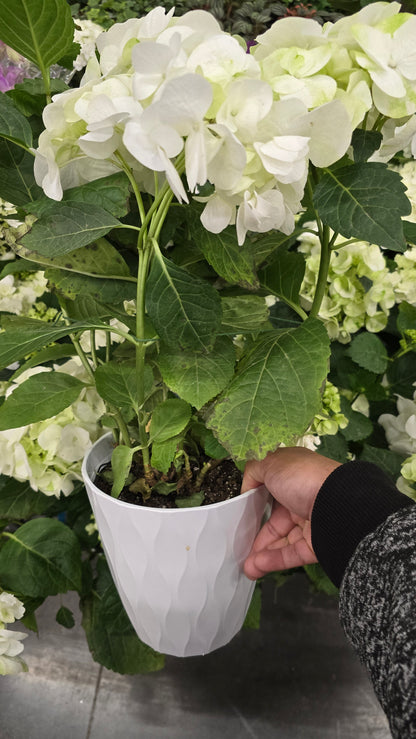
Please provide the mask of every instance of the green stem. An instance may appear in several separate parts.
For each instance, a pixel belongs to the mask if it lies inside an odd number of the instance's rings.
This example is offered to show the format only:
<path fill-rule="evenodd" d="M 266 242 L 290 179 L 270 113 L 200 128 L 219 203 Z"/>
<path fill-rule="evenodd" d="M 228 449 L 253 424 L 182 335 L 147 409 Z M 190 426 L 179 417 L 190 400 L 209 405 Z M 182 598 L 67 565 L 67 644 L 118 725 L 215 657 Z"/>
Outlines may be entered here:
<path fill-rule="evenodd" d="M 320 262 L 316 288 L 312 306 L 310 313 L 310 317 L 317 317 L 325 294 L 330 261 L 331 253 L 329 246 L 330 238 L 330 230 L 327 225 L 323 225 L 322 229 L 321 248 Z"/>

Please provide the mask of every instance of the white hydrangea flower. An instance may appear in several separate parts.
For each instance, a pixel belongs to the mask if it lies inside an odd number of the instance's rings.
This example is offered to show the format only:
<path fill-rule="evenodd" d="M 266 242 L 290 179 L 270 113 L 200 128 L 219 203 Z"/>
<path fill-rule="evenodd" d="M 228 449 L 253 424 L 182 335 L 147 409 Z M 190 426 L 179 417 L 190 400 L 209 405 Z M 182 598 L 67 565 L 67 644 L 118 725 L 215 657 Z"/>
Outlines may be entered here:
<path fill-rule="evenodd" d="M 47 288 L 47 281 L 42 270 L 34 273 L 21 274 L 17 275 L 9 274 L 0 280 L 0 310 L 6 312 L 27 316 L 36 300 L 43 295 Z"/>
<path fill-rule="evenodd" d="M 27 633 L 6 629 L 0 629 L 0 656 L 11 657 L 15 657 L 23 651 L 24 647 L 20 642 L 27 637 Z"/>
<path fill-rule="evenodd" d="M 13 623 L 16 619 L 20 619 L 24 616 L 25 609 L 22 602 L 12 594 L 4 591 L 0 593 L 0 624 Z"/>
<path fill-rule="evenodd" d="M 81 461 L 87 451 L 103 432 L 98 420 L 105 412 L 105 406 L 94 387 L 84 387 L 75 402 L 63 411 L 49 419 L 18 428 L 0 432 L 0 473 L 14 478 L 21 482 L 28 481 L 32 488 L 50 496 L 68 495 L 72 492 L 75 480 L 81 480 Z M 85 382 L 89 380 L 79 358 L 74 358 L 61 365 L 54 366 L 54 370 L 70 374 Z M 46 367 L 38 367 L 23 372 L 5 392 L 6 396 L 31 375 L 52 370 Z"/>
<path fill-rule="evenodd" d="M 80 51 L 73 64 L 75 70 L 80 71 L 87 65 L 88 61 L 93 54 L 95 54 L 95 43 L 99 35 L 103 32 L 103 28 L 97 24 L 87 19 L 74 19 L 75 28 L 74 37 L 74 42 L 80 44 Z"/>
<path fill-rule="evenodd" d="M 412 399 L 402 397 L 398 395 L 397 404 L 398 415 L 388 414 L 384 414 L 379 417 L 378 422 L 384 429 L 387 441 L 391 450 L 403 454 L 408 454 L 412 455 L 416 454 L 416 390 Z"/>

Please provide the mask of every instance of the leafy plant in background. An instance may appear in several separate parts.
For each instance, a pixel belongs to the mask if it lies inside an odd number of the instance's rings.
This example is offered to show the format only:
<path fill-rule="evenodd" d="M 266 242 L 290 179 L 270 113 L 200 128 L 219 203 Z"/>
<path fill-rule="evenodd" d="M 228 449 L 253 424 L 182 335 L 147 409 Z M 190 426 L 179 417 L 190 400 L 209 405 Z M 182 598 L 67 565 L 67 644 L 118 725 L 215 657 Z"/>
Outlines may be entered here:
<path fill-rule="evenodd" d="M 43 0 L 28 24 L 21 0 L 11 20 L 5 0 L 0 0 L 3 40 L 39 66 L 43 80 L 27 80 L 0 97 L 0 197 L 5 198 L 3 236 L 17 258 L 6 262 L 0 283 L 12 293 L 4 296 L 0 356 L 4 380 L 0 422 L 1 469 L 0 488 L 0 584 L 24 603 L 26 625 L 36 629 L 35 610 L 47 596 L 74 590 L 80 594 L 84 628 L 94 658 L 120 673 L 160 669 L 163 658 L 138 641 L 122 609 L 101 550 L 79 474 L 81 456 L 104 430 L 111 428 L 120 444 L 115 450 L 113 495 L 119 495 L 134 455 L 145 463 L 140 492 L 146 496 L 175 468 L 183 481 L 198 449 L 213 461 L 231 455 L 241 466 L 250 457 L 260 457 L 280 444 L 306 443 L 342 461 L 354 456 L 375 461 L 411 486 L 414 466 L 412 442 L 392 450 L 378 419 L 411 437 L 414 426 L 416 299 L 413 293 L 416 233 L 414 214 L 401 176 L 386 163 L 402 150 L 409 159 L 416 154 L 416 75 L 408 59 L 415 37 L 415 17 L 401 14 L 397 3 L 375 3 L 353 20 L 347 18 L 323 28 L 311 19 L 286 18 L 271 26 L 248 56 L 237 40 L 221 32 L 213 16 L 200 13 L 175 17 L 157 8 L 146 18 L 115 27 L 97 40 L 98 54 L 90 59 L 81 86 L 67 89 L 44 108 L 52 92 L 64 86 L 50 79 L 49 68 L 67 54 L 76 58 L 70 9 L 63 0 Z M 49 286 L 29 317 L 15 301 L 32 281 L 44 279 Z M 318 568 L 307 568 L 310 580 L 326 588 Z M 64 605 L 57 619 L 69 627 L 74 619 Z M 409 400 L 396 412 L 396 392 Z"/>

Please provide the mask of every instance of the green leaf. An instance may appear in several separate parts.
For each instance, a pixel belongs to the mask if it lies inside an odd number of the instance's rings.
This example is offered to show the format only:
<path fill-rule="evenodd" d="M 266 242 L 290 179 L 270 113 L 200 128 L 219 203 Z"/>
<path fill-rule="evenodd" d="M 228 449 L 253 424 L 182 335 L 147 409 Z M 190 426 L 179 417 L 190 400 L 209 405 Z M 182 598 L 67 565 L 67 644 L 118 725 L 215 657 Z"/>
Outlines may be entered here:
<path fill-rule="evenodd" d="M 404 220 L 402 221 L 404 233 L 405 238 L 407 243 L 416 246 L 416 223 L 414 222 Z"/>
<path fill-rule="evenodd" d="M 0 141 L 0 197 L 12 203 L 17 206 L 23 206 L 41 195 L 43 190 L 36 184 L 33 172 L 34 160 L 33 155 L 25 151 L 20 147 L 6 140 Z"/>
<path fill-rule="evenodd" d="M 263 234 L 250 234 L 251 247 L 253 252 L 255 264 L 257 266 L 261 266 L 266 260 L 268 261 L 272 254 L 281 248 L 288 248 L 296 242 L 297 235 L 296 230 L 291 234 L 287 235 L 277 231 L 274 231 Z"/>
<path fill-rule="evenodd" d="M 1 326 L 4 330 L 0 335 L 0 368 L 6 367 L 25 356 L 46 346 L 53 342 L 70 334 L 90 329 L 96 322 L 77 322 L 69 325 L 65 324 L 51 324 L 38 320 L 9 315 L 1 318 Z"/>
<path fill-rule="evenodd" d="M 365 164 L 356 164 L 333 171 L 328 170 L 315 190 L 313 199 L 315 207 L 324 223 L 347 238 L 355 238 L 397 251 L 404 251 L 406 247 L 401 217 L 411 212 L 411 205 L 405 194 L 406 189 L 398 173 L 390 170 L 383 163 L 367 163 Z"/>
<path fill-rule="evenodd" d="M 15 371 L 10 379 L 13 380 L 17 379 L 23 372 L 30 368 L 45 364 L 52 361 L 56 361 L 76 355 L 76 349 L 71 343 L 63 343 L 61 344 L 56 344 L 38 352 L 28 360 L 19 366 L 19 368 Z"/>
<path fill-rule="evenodd" d="M 0 137 L 4 138 L 14 143 L 22 145 L 27 148 L 32 146 L 32 133 L 30 125 L 26 119 L 16 108 L 13 103 L 5 93 L 0 93 Z"/>
<path fill-rule="evenodd" d="M 56 619 L 57 623 L 68 629 L 74 628 L 75 624 L 75 620 L 72 611 L 63 605 L 58 611 L 56 615 Z"/>
<path fill-rule="evenodd" d="M 242 246 L 238 244 L 235 227 L 226 228 L 219 234 L 214 234 L 203 228 L 198 218 L 198 224 L 191 229 L 194 238 L 205 258 L 218 274 L 230 284 L 238 284 L 247 289 L 258 287 L 258 283 L 254 268 L 253 251 L 250 247 L 249 243 Z"/>
<path fill-rule="evenodd" d="M 199 507 L 202 503 L 204 499 L 204 493 L 200 491 L 194 493 L 190 496 L 182 498 L 176 498 L 175 503 L 178 508 L 182 508 Z"/>
<path fill-rule="evenodd" d="M 412 386 L 416 381 L 416 363 L 413 353 L 408 353 L 396 359 L 388 364 L 387 373 L 387 377 L 389 384 L 389 389 L 391 394 L 398 394 L 408 398 L 413 398 L 414 390 Z"/>
<path fill-rule="evenodd" d="M 403 333 L 406 331 L 416 330 L 416 306 L 404 301 L 399 305 L 399 314 L 397 320 L 397 327 L 400 332 Z"/>
<path fill-rule="evenodd" d="M 331 581 L 319 564 L 313 564 L 309 565 L 305 565 L 304 569 L 307 575 L 317 592 L 322 592 L 328 595 L 337 596 L 339 592 L 338 588 Z"/>
<path fill-rule="evenodd" d="M 47 269 L 44 274 L 49 283 L 56 291 L 61 296 L 70 300 L 77 300 L 79 296 L 87 294 L 92 298 L 97 300 L 101 299 L 109 304 L 119 304 L 124 300 L 133 300 L 136 296 L 137 290 L 135 282 L 131 281 L 126 281 L 122 279 L 110 279 L 86 276 L 72 272 L 59 269 Z"/>
<path fill-rule="evenodd" d="M 84 385 L 81 381 L 71 375 L 60 372 L 42 372 L 28 378 L 25 382 L 15 388 L 12 394 L 7 397 L 0 408 L 0 431 L 15 428 L 37 422 L 56 415 L 76 401 Z"/>
<path fill-rule="evenodd" d="M 152 442 L 151 464 L 154 468 L 165 474 L 167 474 L 171 466 L 177 451 L 180 447 L 183 441 L 183 435 L 179 434 L 170 438 L 169 438 L 162 442 L 156 441 Z"/>
<path fill-rule="evenodd" d="M 95 375 L 97 391 L 104 400 L 118 408 L 129 407 L 138 408 L 137 393 L 137 383 L 135 366 L 125 363 L 109 362 L 98 367 Z M 149 393 L 153 383 L 153 374 L 151 368 L 146 365 L 144 378 L 145 388 L 145 394 Z"/>
<path fill-rule="evenodd" d="M 256 582 L 256 586 L 253 592 L 253 594 L 245 619 L 243 624 L 243 628 L 254 630 L 258 630 L 260 628 L 260 624 L 262 604 L 262 595 L 261 586 Z"/>
<path fill-rule="evenodd" d="M 136 449 L 123 445 L 119 445 L 113 450 L 111 460 L 111 466 L 114 476 L 111 494 L 114 497 L 118 498 L 126 482 L 130 469 L 134 453 L 135 453 Z"/>
<path fill-rule="evenodd" d="M 25 523 L 13 534 L 7 534 L 8 540 L 0 551 L 0 580 L 2 587 L 33 597 L 44 597 L 81 588 L 81 553 L 78 541 L 71 529 L 57 520 L 46 518 L 38 518 Z"/>
<path fill-rule="evenodd" d="M 41 69 L 46 68 L 58 61 L 72 45 L 74 32 L 74 26 L 69 5 L 63 0 L 13 0 L 12 6 L 8 0 L 0 0 L 0 17 L 1 35 L 3 42 L 10 46 L 32 62 Z"/>
<path fill-rule="evenodd" d="M 158 364 L 164 381 L 171 390 L 192 405 L 199 409 L 223 390 L 230 380 L 233 374 L 235 361 L 235 349 L 231 340 L 225 337 L 219 337 L 216 342 L 211 352 L 206 354 L 175 350 L 169 347 L 162 346 L 158 359 Z"/>
<path fill-rule="evenodd" d="M 388 449 L 374 447 L 368 444 L 364 444 L 363 449 L 360 455 L 360 460 L 374 463 L 382 469 L 389 477 L 395 483 L 401 472 L 401 467 L 407 455 L 398 453 Z"/>
<path fill-rule="evenodd" d="M 146 307 L 151 320 L 161 339 L 167 344 L 174 347 L 187 348 L 203 351 L 211 347 L 221 319 L 221 306 L 219 294 L 210 284 L 191 275 L 187 271 L 164 258 L 159 249 L 155 247 L 155 252 L 150 273 L 147 282 Z"/>
<path fill-rule="evenodd" d="M 321 407 L 320 389 L 326 376 L 329 351 L 329 339 L 322 323 L 315 319 L 309 319 L 297 328 L 284 331 L 272 332 L 257 340 L 246 356 L 241 360 L 238 372 L 215 406 L 206 424 L 212 429 L 222 445 L 234 456 L 239 459 L 262 458 L 282 442 L 290 446 L 305 432 L 314 416 Z"/>
<path fill-rule="evenodd" d="M 113 582 L 105 560 L 101 558 L 98 564 L 98 576 L 93 588 L 87 597 L 81 600 L 81 607 L 83 616 L 82 623 L 91 653 L 95 660 L 109 669 L 122 674 L 131 674 L 151 672 L 164 668 L 164 656 L 154 651 L 138 638 L 123 607 Z"/>
<path fill-rule="evenodd" d="M 335 435 L 326 435 L 320 437 L 320 443 L 316 451 L 321 455 L 342 463 L 348 461 L 348 445 L 346 440 L 340 432 Z"/>
<path fill-rule="evenodd" d="M 28 250 L 47 257 L 58 257 L 90 244 L 106 234 L 112 229 L 122 224 L 104 209 L 89 203 L 83 203 L 74 201 L 52 202 L 49 208 L 45 211 L 39 220 L 34 223 L 30 231 L 22 238 L 21 242 Z"/>
<path fill-rule="evenodd" d="M 284 300 L 289 306 L 299 308 L 299 294 L 305 271 L 305 259 L 301 254 L 294 252 L 290 252 L 283 248 L 277 251 L 276 256 L 273 262 L 258 273 L 261 286 L 274 295 Z"/>
<path fill-rule="evenodd" d="M 0 475 L 0 518 L 15 520 L 26 520 L 34 516 L 40 515 L 48 511 L 55 504 L 49 497 L 38 491 L 34 491 L 28 483 L 23 483 L 4 475 Z"/>
<path fill-rule="evenodd" d="M 388 357 L 386 349 L 382 341 L 376 334 L 365 332 L 357 335 L 353 339 L 347 353 L 359 366 L 374 373 L 379 374 L 385 372 L 388 362 Z"/>
<path fill-rule="evenodd" d="M 370 436 L 373 431 L 373 425 L 371 420 L 362 413 L 352 410 L 351 405 L 345 397 L 341 397 L 341 412 L 348 418 L 348 426 L 340 431 L 340 432 L 347 441 L 360 441 Z"/>
<path fill-rule="evenodd" d="M 129 206 L 130 185 L 125 173 L 118 172 L 106 177 L 98 179 L 80 186 L 66 190 L 63 195 L 62 203 L 86 203 L 103 209 L 117 218 L 121 218 L 127 214 Z M 49 198 L 44 197 L 31 204 L 26 210 L 38 216 L 47 215 L 54 206 Z"/>
<path fill-rule="evenodd" d="M 30 79 L 28 78 L 15 85 L 13 89 L 7 92 L 7 97 L 11 99 L 16 107 L 25 116 L 29 117 L 33 115 L 41 117 L 45 104 L 45 88 L 43 79 Z M 62 79 L 51 79 L 51 95 L 59 93 L 69 89 L 67 84 Z"/>
<path fill-rule="evenodd" d="M 170 398 L 156 406 L 152 414 L 150 429 L 150 439 L 153 443 L 154 439 L 159 443 L 167 440 L 181 433 L 189 422 L 191 415 L 191 408 L 188 403 L 180 399 Z"/>
<path fill-rule="evenodd" d="M 221 330 L 231 335 L 239 333 L 256 332 L 267 324 L 269 316 L 269 310 L 263 297 L 256 295 L 241 295 L 243 296 L 227 297 L 221 298 L 222 316 Z"/>
<path fill-rule="evenodd" d="M 356 129 L 353 133 L 351 143 L 352 143 L 354 160 L 357 163 L 366 162 L 374 152 L 380 148 L 382 141 L 382 135 L 380 132 L 361 129 Z"/>

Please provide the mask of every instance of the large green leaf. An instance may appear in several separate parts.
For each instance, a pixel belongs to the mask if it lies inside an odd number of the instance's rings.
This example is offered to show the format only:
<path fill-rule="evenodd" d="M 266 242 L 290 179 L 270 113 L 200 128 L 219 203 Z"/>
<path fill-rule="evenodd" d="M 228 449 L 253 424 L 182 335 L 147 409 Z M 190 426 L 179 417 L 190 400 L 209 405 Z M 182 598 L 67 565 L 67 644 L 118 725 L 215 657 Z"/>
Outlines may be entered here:
<path fill-rule="evenodd" d="M 193 406 L 199 409 L 223 390 L 232 377 L 235 361 L 235 349 L 231 340 L 224 337 L 219 337 L 210 353 L 198 353 L 176 350 L 172 348 L 163 346 L 158 357 L 158 362 L 164 381 L 170 389 Z"/>
<path fill-rule="evenodd" d="M 280 248 L 276 253 L 274 261 L 259 272 L 259 279 L 262 286 L 272 294 L 282 299 L 291 307 L 299 311 L 299 294 L 305 271 L 305 260 L 301 254 L 294 252 L 290 252 L 284 248 Z"/>
<path fill-rule="evenodd" d="M 386 349 L 380 338 L 375 334 L 367 332 L 363 332 L 354 337 L 347 352 L 350 357 L 361 367 L 374 373 L 381 374 L 386 370 L 388 362 L 388 357 Z"/>
<path fill-rule="evenodd" d="M 269 316 L 269 310 L 264 298 L 257 295 L 240 295 L 242 296 L 227 297 L 221 298 L 222 316 L 221 330 L 229 334 L 234 334 L 250 332 L 256 332 L 261 328 L 266 326 Z"/>
<path fill-rule="evenodd" d="M 212 345 L 221 320 L 221 309 L 220 298 L 217 291 L 208 283 L 190 275 L 187 271 L 164 258 L 159 249 L 156 248 L 147 284 L 146 301 L 146 307 L 151 320 L 161 339 L 168 345 L 181 348 L 189 348 L 202 351 L 209 349 Z"/>
<path fill-rule="evenodd" d="M 34 491 L 28 483 L 23 483 L 4 475 L 0 475 L 0 518 L 15 520 L 17 519 L 26 520 L 36 515 L 40 515 L 50 509 L 53 503 L 49 497 L 38 491 Z"/>
<path fill-rule="evenodd" d="M 26 152 L 20 147 L 7 140 L 2 140 L 0 143 L 0 197 L 12 203 L 17 206 L 23 206 L 41 195 L 42 191 L 35 181 L 33 172 L 34 158 L 30 153 Z"/>
<path fill-rule="evenodd" d="M 93 658 L 107 668 L 123 674 L 144 673 L 162 669 L 164 665 L 164 656 L 156 652 L 139 640 L 131 624 L 123 607 L 104 559 L 100 559 L 98 565 L 98 576 L 93 589 L 89 595 L 80 602 L 83 616 L 82 623 Z"/>
<path fill-rule="evenodd" d="M 32 146 L 32 132 L 29 124 L 25 117 L 18 111 L 12 102 L 5 93 L 0 93 L 0 137 L 7 139 L 15 143 L 20 143 L 26 147 Z"/>
<path fill-rule="evenodd" d="M 12 4 L 9 0 L 0 0 L 0 17 L 1 37 L 3 41 L 42 69 L 47 68 L 59 60 L 72 45 L 74 32 L 74 25 L 72 20 L 70 5 L 63 0 L 13 0 Z"/>
<path fill-rule="evenodd" d="M 188 423 L 191 417 L 191 408 L 189 404 L 183 400 L 174 398 L 170 398 L 159 404 L 153 411 L 150 426 L 150 441 L 157 440 L 158 443 L 163 442 L 181 433 Z"/>
<path fill-rule="evenodd" d="M 23 259 L 35 261 L 37 265 L 47 269 L 46 276 L 50 284 L 54 286 L 60 295 L 71 300 L 83 295 L 102 302 L 121 304 L 124 300 L 133 299 L 136 295 L 136 279 L 130 276 L 130 270 L 117 250 L 103 237 L 92 243 L 59 257 L 50 257 L 44 256 L 35 251 L 31 251 L 21 245 L 16 247 L 16 251 Z"/>
<path fill-rule="evenodd" d="M 353 237 L 397 251 L 405 251 L 406 245 L 401 218 L 411 212 L 410 202 L 404 193 L 406 189 L 399 174 L 388 169 L 386 164 L 375 163 L 356 164 L 333 171 L 328 170 L 315 190 L 313 199 L 315 207 L 324 223 L 347 238 Z"/>
<path fill-rule="evenodd" d="M 71 529 L 57 520 L 46 518 L 37 518 L 24 524 L 14 533 L 7 534 L 9 539 L 0 551 L 0 580 L 3 588 L 32 597 L 43 597 L 81 588 L 81 553 L 77 538 Z"/>
<path fill-rule="evenodd" d="M 379 132 L 361 129 L 356 129 L 353 133 L 351 142 L 353 149 L 354 162 L 366 162 L 375 151 L 378 150 L 382 142 L 382 134 Z"/>
<path fill-rule="evenodd" d="M 218 274 L 230 284 L 238 284 L 246 288 L 252 288 L 259 285 L 254 270 L 253 250 L 250 248 L 250 244 L 241 246 L 238 244 L 235 227 L 231 227 L 226 229 L 219 234 L 214 234 L 203 228 L 199 220 L 194 223 L 192 230 L 194 237 L 205 258 Z"/>
<path fill-rule="evenodd" d="M 33 115 L 41 117 L 45 104 L 45 85 L 42 79 L 37 78 L 35 79 L 25 79 L 20 83 L 16 84 L 13 89 L 8 91 L 7 95 L 13 102 L 23 115 L 29 117 Z M 59 93 L 69 89 L 67 84 L 62 79 L 51 79 L 51 95 Z"/>
<path fill-rule="evenodd" d="M 103 399 L 118 408 L 131 407 L 137 409 L 138 405 L 137 400 L 137 383 L 135 366 L 124 363 L 109 362 L 99 367 L 95 374 L 96 384 L 97 390 Z M 145 392 L 149 392 L 153 382 L 153 375 L 150 367 L 146 365 L 144 378 L 145 388 Z"/>
<path fill-rule="evenodd" d="M 207 422 L 224 447 L 238 459 L 262 458 L 281 443 L 292 444 L 304 433 L 321 406 L 320 390 L 328 370 L 329 341 L 325 328 L 319 320 L 309 319 L 297 328 L 284 331 L 272 332 L 257 340 L 248 354 L 241 362 L 239 371 L 214 408 Z"/>
<path fill-rule="evenodd" d="M 1 325 L 4 331 L 0 333 L 0 369 L 8 366 L 14 362 L 31 353 L 42 349 L 51 343 L 70 334 L 101 326 L 93 321 L 78 322 L 68 325 L 62 323 L 50 324 L 43 321 L 17 316 L 2 316 Z"/>
<path fill-rule="evenodd" d="M 0 407 L 0 431 L 23 426 L 50 418 L 63 410 L 76 401 L 84 385 L 81 381 L 71 375 L 60 372 L 42 372 L 28 378 L 25 382 L 17 386 L 13 393 L 9 395 Z"/>
<path fill-rule="evenodd" d="M 100 207 L 92 204 L 73 201 L 52 202 L 39 220 L 34 223 L 31 229 L 22 239 L 21 243 L 29 250 L 48 257 L 58 257 L 90 244 L 106 234 L 112 229 L 122 224 L 107 211 Z"/>
<path fill-rule="evenodd" d="M 63 195 L 62 203 L 87 203 L 102 208 L 117 218 L 125 216 L 128 211 L 128 205 L 130 190 L 129 182 L 124 173 L 118 172 L 106 177 L 98 179 L 75 188 L 71 188 L 65 191 Z M 39 217 L 43 215 L 47 215 L 56 207 L 56 203 L 52 203 L 49 198 L 43 197 L 29 206 L 26 210 L 35 214 Z"/>

